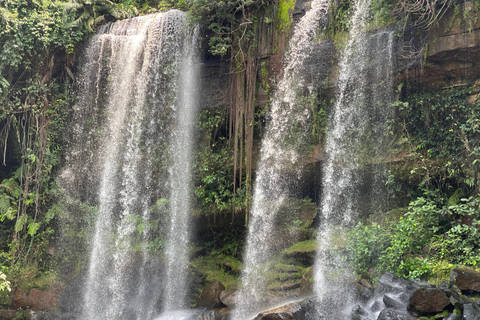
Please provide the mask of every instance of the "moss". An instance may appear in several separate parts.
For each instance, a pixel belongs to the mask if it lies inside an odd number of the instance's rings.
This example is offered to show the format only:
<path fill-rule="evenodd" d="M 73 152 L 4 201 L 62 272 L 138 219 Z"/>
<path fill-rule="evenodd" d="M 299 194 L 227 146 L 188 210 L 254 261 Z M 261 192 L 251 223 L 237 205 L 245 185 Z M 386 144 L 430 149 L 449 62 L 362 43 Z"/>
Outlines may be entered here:
<path fill-rule="evenodd" d="M 220 254 L 218 255 L 213 255 L 208 257 L 202 256 L 191 262 L 191 267 L 203 277 L 205 281 L 210 282 L 219 281 L 224 285 L 227 291 L 232 291 L 236 289 L 238 284 L 238 274 L 242 267 L 242 263 L 233 257 Z"/>
<path fill-rule="evenodd" d="M 277 27 L 278 32 L 284 32 L 288 31 L 293 21 L 293 19 L 292 14 L 295 6 L 296 0 L 282 0 L 279 2 L 278 9 L 276 15 L 275 20 Z"/>
<path fill-rule="evenodd" d="M 308 241 L 303 241 L 295 244 L 288 248 L 282 251 L 282 254 L 290 254 L 299 253 L 312 252 L 316 250 L 318 246 L 318 244 L 316 240 L 306 240 Z"/>

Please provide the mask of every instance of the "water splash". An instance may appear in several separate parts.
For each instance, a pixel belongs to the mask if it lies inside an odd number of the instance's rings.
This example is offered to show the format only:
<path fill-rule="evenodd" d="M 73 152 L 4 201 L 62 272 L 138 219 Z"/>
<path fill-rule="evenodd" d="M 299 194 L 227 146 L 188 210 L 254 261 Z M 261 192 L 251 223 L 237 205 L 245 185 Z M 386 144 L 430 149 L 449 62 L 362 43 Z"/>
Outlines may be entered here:
<path fill-rule="evenodd" d="M 262 142 L 260 161 L 253 198 L 253 204 L 248 229 L 247 244 L 244 256 L 244 264 L 245 268 L 241 275 L 242 287 L 236 300 L 237 306 L 233 313 L 233 319 L 244 320 L 254 316 L 259 311 L 273 303 L 268 301 L 266 275 L 271 267 L 269 263 L 274 256 L 279 253 L 279 248 L 274 239 L 283 237 L 278 233 L 278 214 L 285 202 L 291 194 L 291 179 L 299 179 L 302 169 L 299 159 L 299 150 L 306 145 L 311 117 L 309 108 L 298 101 L 299 94 L 310 96 L 314 92 L 305 79 L 305 74 L 301 71 L 306 60 L 315 52 L 312 46 L 318 31 L 325 27 L 327 20 L 328 0 L 318 0 L 312 2 L 312 7 L 295 27 L 294 35 L 290 41 L 290 51 L 286 59 L 283 78 L 280 82 L 272 102 L 271 117 L 266 130 L 266 134 Z"/>
<path fill-rule="evenodd" d="M 393 32 L 367 33 L 365 28 L 370 21 L 370 0 L 358 0 L 351 22 L 350 36 L 340 62 L 339 78 L 336 85 L 336 100 L 327 130 L 326 159 L 323 170 L 321 211 L 322 215 L 318 236 L 319 248 L 315 266 L 315 293 L 321 302 L 336 295 L 342 295 L 341 300 L 346 301 L 350 295 L 347 280 L 338 269 L 342 264 L 341 258 L 331 254 L 330 250 L 334 248 L 344 227 L 351 226 L 361 209 L 367 202 L 370 206 L 368 210 L 380 210 L 382 200 L 386 195 L 376 187 L 385 185 L 383 168 L 381 164 L 385 149 L 386 123 L 389 113 L 389 104 L 392 100 L 393 40 Z M 320 304 L 320 315 L 328 317 L 333 313 L 330 307 L 324 307 Z M 371 183 L 365 191 L 362 187 L 363 179 L 367 170 Z M 366 170 L 373 165 L 374 169 Z"/>
<path fill-rule="evenodd" d="M 84 294 L 84 306 L 80 319 L 152 319 L 159 311 L 165 289 L 162 261 L 149 254 L 149 245 L 165 238 L 170 224 L 178 224 L 178 211 L 185 211 L 188 217 L 189 196 L 188 192 L 191 169 L 190 158 L 193 124 L 196 110 L 193 96 L 196 92 L 195 80 L 198 75 L 194 52 L 196 35 L 190 33 L 186 25 L 185 14 L 177 10 L 125 20 L 103 26 L 86 46 L 79 83 L 79 99 L 74 109 L 72 138 L 61 178 L 67 198 L 98 206 L 98 215 L 91 242 L 91 252 Z M 165 200 L 164 210 L 152 209 L 156 199 Z M 186 242 L 178 245 L 186 252 Z M 180 301 L 185 294 L 177 292 Z M 179 199 L 185 202 L 182 206 L 177 205 Z M 168 212 L 176 214 L 168 219 Z"/>

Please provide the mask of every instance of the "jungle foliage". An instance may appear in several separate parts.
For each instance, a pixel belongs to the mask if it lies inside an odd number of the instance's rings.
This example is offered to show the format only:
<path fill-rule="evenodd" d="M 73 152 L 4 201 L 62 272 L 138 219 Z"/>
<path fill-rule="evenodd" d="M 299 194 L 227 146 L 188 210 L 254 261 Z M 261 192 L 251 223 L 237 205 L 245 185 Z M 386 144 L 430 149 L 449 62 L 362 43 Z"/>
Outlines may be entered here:
<path fill-rule="evenodd" d="M 390 130 L 397 153 L 405 155 L 404 165 L 391 165 L 391 175 L 387 184 L 391 198 L 396 197 L 409 201 L 408 207 L 396 209 L 387 214 L 388 219 L 371 217 L 366 221 L 361 222 L 348 233 L 345 255 L 358 274 L 374 279 L 386 270 L 405 278 L 420 279 L 426 280 L 435 275 L 434 281 L 441 280 L 436 278 L 445 269 L 450 269 L 457 265 L 464 265 L 477 268 L 479 264 L 480 236 L 478 229 L 480 222 L 480 156 L 479 152 L 480 138 L 480 103 L 477 98 L 478 84 L 446 89 L 427 89 L 416 84 L 404 89 L 399 101 L 395 102 L 396 116 L 391 123 Z M 442 276 L 448 276 L 448 272 Z"/>
<path fill-rule="evenodd" d="M 95 30 L 95 25 L 104 21 L 126 17 L 135 13 L 134 7 L 105 0 L 86 1 L 82 0 L 6 0 L 0 2 L 0 134 L 1 164 L 9 169 L 0 171 L 0 236 L 1 240 L 0 271 L 18 277 L 34 277 L 51 266 L 46 252 L 55 232 L 51 223 L 60 212 L 53 207 L 55 192 L 53 176 L 59 162 L 63 143 L 61 138 L 64 132 L 68 113 L 74 99 L 71 85 L 74 79 L 75 46 Z"/>

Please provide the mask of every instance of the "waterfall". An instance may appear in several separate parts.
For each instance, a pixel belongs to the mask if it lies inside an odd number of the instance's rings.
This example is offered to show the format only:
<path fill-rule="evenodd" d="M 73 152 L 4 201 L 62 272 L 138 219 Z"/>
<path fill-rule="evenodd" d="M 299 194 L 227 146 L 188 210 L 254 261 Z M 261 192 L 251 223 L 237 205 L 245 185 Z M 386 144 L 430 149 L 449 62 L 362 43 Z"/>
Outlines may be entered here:
<path fill-rule="evenodd" d="M 84 288 L 84 304 L 80 319 L 152 319 L 161 309 L 162 302 L 167 308 L 186 305 L 185 260 L 191 227 L 188 218 L 190 214 L 191 175 L 194 121 L 196 112 L 196 79 L 198 75 L 195 49 L 197 36 L 186 27 L 186 15 L 178 10 L 125 20 L 102 26 L 86 46 L 78 82 L 79 97 L 72 116 L 72 134 L 61 179 L 68 202 L 80 201 L 99 208 L 91 240 L 91 251 Z M 166 266 L 158 256 L 166 256 Z"/>
<path fill-rule="evenodd" d="M 167 267 L 166 278 L 166 297 L 164 307 L 164 313 L 188 307 L 187 295 L 188 289 L 186 278 L 188 262 L 187 246 L 189 245 L 192 226 L 190 221 L 191 211 L 191 197 L 193 193 L 191 168 L 193 156 L 192 152 L 194 140 L 194 130 L 196 117 L 198 85 L 197 81 L 199 72 L 194 48 L 196 44 L 192 41 L 187 54 L 188 60 L 184 61 L 181 68 L 180 88 L 184 88 L 181 92 L 179 99 L 179 105 L 177 113 L 176 129 L 173 133 L 174 137 L 172 146 L 173 160 L 173 165 L 170 170 L 172 194 L 171 199 L 171 209 L 170 226 L 166 248 Z"/>
<path fill-rule="evenodd" d="M 317 0 L 312 2 L 312 7 L 298 23 L 289 44 L 290 48 L 283 71 L 284 75 L 273 98 L 269 121 L 262 143 L 260 155 L 260 161 L 253 198 L 253 203 L 248 228 L 247 243 L 244 255 L 244 269 L 241 276 L 242 287 L 236 300 L 237 306 L 233 313 L 233 319 L 244 320 L 254 316 L 259 311 L 273 302 L 268 301 L 266 276 L 268 272 L 272 267 L 271 260 L 278 252 L 278 246 L 275 242 L 276 238 L 283 238 L 277 227 L 279 217 L 278 213 L 287 202 L 292 192 L 291 187 L 292 179 L 299 179 L 302 171 L 302 167 L 299 157 L 299 151 L 307 143 L 311 114 L 309 107 L 298 101 L 298 95 L 310 96 L 313 92 L 313 87 L 308 84 L 302 71 L 303 65 L 308 58 L 316 52 L 312 44 L 317 34 L 327 23 L 328 0 Z"/>
<path fill-rule="evenodd" d="M 382 164 L 386 141 L 386 123 L 392 98 L 393 32 L 368 33 L 365 28 L 370 21 L 370 0 L 360 0 L 356 2 L 356 9 L 350 23 L 350 36 L 339 65 L 339 78 L 336 84 L 336 99 L 327 128 L 326 159 L 323 169 L 321 215 L 321 225 L 318 232 L 319 247 L 315 265 L 315 292 L 320 301 L 328 299 L 347 301 L 351 291 L 346 285 L 345 272 L 338 269 L 342 264 L 341 259 L 329 252 L 335 245 L 344 227 L 351 226 L 359 215 L 361 208 L 371 211 L 380 210 L 386 196 L 382 188 L 385 184 L 385 171 Z M 319 313 L 326 318 L 339 317 L 332 314 L 332 305 L 326 302 L 323 309 L 321 303 Z M 368 186 L 364 181 L 365 177 L 369 178 Z"/>

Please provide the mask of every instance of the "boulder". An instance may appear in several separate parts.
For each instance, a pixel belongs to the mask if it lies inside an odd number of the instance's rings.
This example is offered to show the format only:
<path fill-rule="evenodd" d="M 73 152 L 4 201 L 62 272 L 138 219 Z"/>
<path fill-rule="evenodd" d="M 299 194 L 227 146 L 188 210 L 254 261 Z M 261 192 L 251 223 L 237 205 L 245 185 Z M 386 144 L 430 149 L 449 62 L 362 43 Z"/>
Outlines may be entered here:
<path fill-rule="evenodd" d="M 447 297 L 444 292 L 438 289 L 430 288 L 422 289 L 417 289 L 410 298 L 408 306 L 408 310 L 410 310 L 422 314 L 437 313 L 442 312 L 449 304 L 450 306 L 450 301 Z"/>
<path fill-rule="evenodd" d="M 401 311 L 387 308 L 388 309 L 383 309 L 380 313 L 377 318 L 377 320 L 411 320 L 415 319 L 406 312 Z"/>
<path fill-rule="evenodd" d="M 356 306 L 352 308 L 351 316 L 351 320 L 362 320 L 368 317 L 369 316 L 369 312 L 359 305 L 356 305 Z"/>
<path fill-rule="evenodd" d="M 312 319 L 312 315 L 315 311 L 315 304 L 313 300 L 307 298 L 303 300 L 295 302 L 288 303 L 280 307 L 265 311 L 256 316 L 253 320 L 303 320 Z"/>
<path fill-rule="evenodd" d="M 202 307 L 212 309 L 223 308 L 227 306 L 221 302 L 220 296 L 221 292 L 225 290 L 225 287 L 218 281 L 214 281 L 214 282 L 206 284 L 203 290 L 197 303 L 197 307 Z"/>
<path fill-rule="evenodd" d="M 452 270 L 450 277 L 450 281 L 456 285 L 460 290 L 464 291 L 468 290 L 471 291 L 480 292 L 480 272 L 475 271 L 466 269 L 456 268 Z"/>
<path fill-rule="evenodd" d="M 15 290 L 13 305 L 15 309 L 22 308 L 28 308 L 34 310 L 41 310 L 48 311 L 57 306 L 59 302 L 59 290 L 52 290 L 42 291 L 35 288 L 30 290 L 28 295 L 20 288 Z"/>
<path fill-rule="evenodd" d="M 384 303 L 387 308 L 401 309 L 405 308 L 405 302 L 404 302 L 394 295 L 388 293 L 384 295 L 383 300 Z"/>
<path fill-rule="evenodd" d="M 225 305 L 231 308 L 234 308 L 236 305 L 236 296 L 237 296 L 236 292 L 222 291 L 219 297 L 221 302 Z"/>
<path fill-rule="evenodd" d="M 480 320 L 480 306 L 474 303 L 468 303 L 470 304 L 465 304 L 463 307 L 463 315 L 462 319 L 467 320 Z"/>

